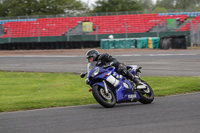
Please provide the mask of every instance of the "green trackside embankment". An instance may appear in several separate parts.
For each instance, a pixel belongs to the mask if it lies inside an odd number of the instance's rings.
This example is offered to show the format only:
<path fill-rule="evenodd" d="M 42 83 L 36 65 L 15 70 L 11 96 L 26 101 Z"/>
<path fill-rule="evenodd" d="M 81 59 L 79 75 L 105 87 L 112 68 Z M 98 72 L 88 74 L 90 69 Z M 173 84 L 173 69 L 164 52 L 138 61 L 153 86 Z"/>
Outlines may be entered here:
<path fill-rule="evenodd" d="M 48 73 L 26 72 L 14 72 L 0 71 L 0 112 L 23 110 L 33 109 L 54 107 L 69 106 L 79 105 L 92 104 L 96 103 L 92 95 L 88 90 L 91 87 L 85 84 L 84 79 L 80 78 L 78 74 L 62 73 Z M 162 96 L 182 94 L 186 93 L 199 92 L 200 90 L 200 76 L 195 77 L 143 77 L 143 81 L 144 80 L 150 84 L 154 91 L 156 97 Z"/>

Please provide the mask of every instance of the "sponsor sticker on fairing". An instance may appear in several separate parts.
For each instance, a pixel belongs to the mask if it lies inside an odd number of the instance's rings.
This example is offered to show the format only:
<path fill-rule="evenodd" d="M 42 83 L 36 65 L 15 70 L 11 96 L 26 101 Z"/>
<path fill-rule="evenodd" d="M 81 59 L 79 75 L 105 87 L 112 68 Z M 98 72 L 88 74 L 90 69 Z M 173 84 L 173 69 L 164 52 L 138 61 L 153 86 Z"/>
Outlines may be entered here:
<path fill-rule="evenodd" d="M 129 100 L 130 99 L 138 97 L 135 95 L 137 94 L 130 94 L 132 95 L 128 95 Z"/>

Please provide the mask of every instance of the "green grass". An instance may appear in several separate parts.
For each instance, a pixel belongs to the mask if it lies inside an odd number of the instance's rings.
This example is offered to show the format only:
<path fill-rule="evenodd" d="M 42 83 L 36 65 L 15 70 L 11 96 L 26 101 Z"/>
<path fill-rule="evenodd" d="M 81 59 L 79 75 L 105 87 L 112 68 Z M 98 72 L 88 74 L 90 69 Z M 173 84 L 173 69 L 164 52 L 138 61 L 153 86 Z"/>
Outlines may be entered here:
<path fill-rule="evenodd" d="M 154 91 L 155 96 L 159 97 L 162 96 L 174 95 L 181 94 L 189 93 L 198 92 L 200 91 L 200 76 L 192 77 L 178 77 L 173 76 L 169 77 L 144 77 L 143 79 L 151 86 Z"/>
<path fill-rule="evenodd" d="M 47 73 L 13 72 L 0 71 L 0 112 L 1 112 L 32 109 L 54 107 L 80 105 L 91 104 L 96 103 L 91 93 L 87 92 L 91 87 L 85 84 L 84 79 L 79 78 L 79 75 L 66 73 Z M 200 91 L 200 76 L 198 77 L 143 77 L 143 81 L 144 80 L 150 84 L 153 89 L 156 96 L 164 96 L 178 94 L 188 93 Z"/>

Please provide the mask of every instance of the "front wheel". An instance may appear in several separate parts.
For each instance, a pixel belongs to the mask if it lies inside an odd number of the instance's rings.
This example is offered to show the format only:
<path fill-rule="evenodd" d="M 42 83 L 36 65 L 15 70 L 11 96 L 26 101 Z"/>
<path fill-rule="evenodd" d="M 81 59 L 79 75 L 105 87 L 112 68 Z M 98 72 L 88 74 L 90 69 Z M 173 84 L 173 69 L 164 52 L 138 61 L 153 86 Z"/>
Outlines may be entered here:
<path fill-rule="evenodd" d="M 107 94 L 105 93 L 105 89 L 103 87 L 96 85 L 92 87 L 92 93 L 97 102 L 103 106 L 107 108 L 109 108 L 114 107 L 116 103 L 116 99 L 115 96 L 111 90 L 108 90 L 109 93 Z"/>
<path fill-rule="evenodd" d="M 146 86 L 147 84 L 147 88 L 141 92 L 138 93 L 140 97 L 140 100 L 139 101 L 144 104 L 151 104 L 149 103 L 153 102 L 154 98 L 154 93 L 152 89 L 146 82 L 142 80 L 142 81 Z"/>

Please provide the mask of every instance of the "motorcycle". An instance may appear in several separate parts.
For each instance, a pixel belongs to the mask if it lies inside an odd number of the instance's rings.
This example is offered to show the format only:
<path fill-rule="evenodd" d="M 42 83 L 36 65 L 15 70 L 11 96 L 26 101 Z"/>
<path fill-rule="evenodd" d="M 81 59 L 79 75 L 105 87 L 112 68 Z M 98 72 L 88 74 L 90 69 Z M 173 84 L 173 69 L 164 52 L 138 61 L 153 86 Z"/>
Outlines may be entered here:
<path fill-rule="evenodd" d="M 140 79 L 141 81 L 140 85 L 136 85 L 133 81 L 130 81 L 123 76 L 117 73 L 115 67 L 109 65 L 105 66 L 102 66 L 97 63 L 99 62 L 94 61 L 90 63 L 88 63 L 88 68 L 87 66 L 88 71 L 85 73 L 81 73 L 81 78 L 84 78 L 86 74 L 87 75 L 85 80 L 86 84 L 90 85 L 93 88 L 88 91 L 92 91 L 93 96 L 99 104 L 107 108 L 115 107 L 116 103 L 136 102 L 138 101 L 144 104 L 150 104 L 154 99 L 154 94 L 152 89 L 149 84 L 145 82 L 146 81 Z M 128 71 L 134 75 L 136 75 L 140 78 L 141 68 L 143 67 L 137 67 L 137 65 L 129 65 L 131 66 L 127 66 Z"/>

